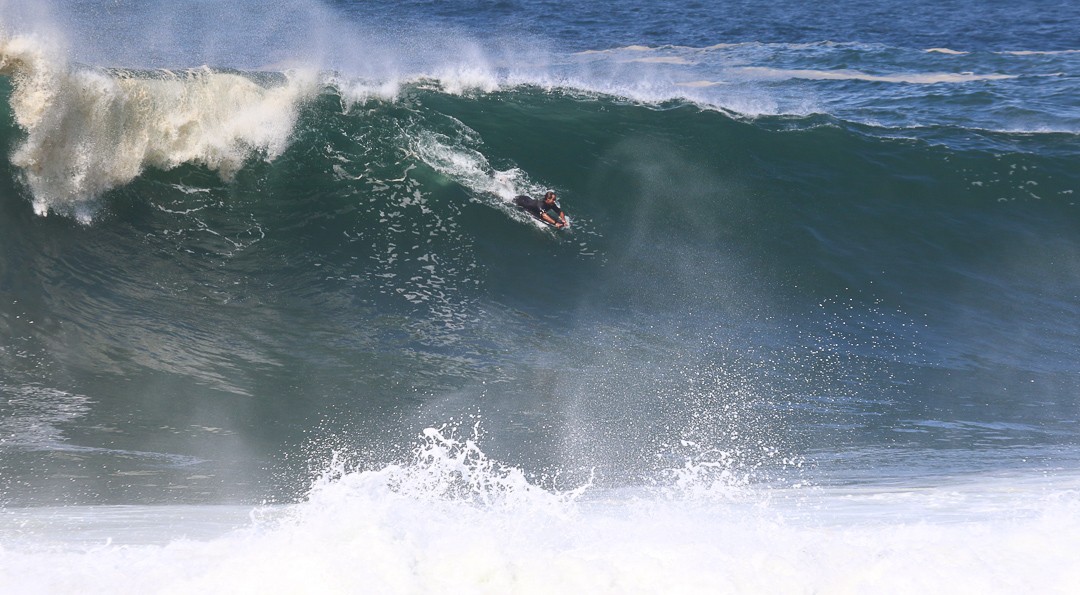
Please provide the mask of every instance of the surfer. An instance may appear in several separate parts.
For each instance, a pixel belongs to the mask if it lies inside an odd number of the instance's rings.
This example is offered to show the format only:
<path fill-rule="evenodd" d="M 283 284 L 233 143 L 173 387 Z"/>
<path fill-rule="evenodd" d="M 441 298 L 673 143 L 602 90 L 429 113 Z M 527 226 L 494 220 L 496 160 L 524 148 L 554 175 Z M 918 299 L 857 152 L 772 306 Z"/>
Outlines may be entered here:
<path fill-rule="evenodd" d="M 557 228 L 563 228 L 567 226 L 567 222 L 565 214 L 556 201 L 556 194 L 552 191 L 548 191 L 542 200 L 537 200 L 525 195 L 519 195 L 514 200 L 515 204 L 542 221 Z"/>

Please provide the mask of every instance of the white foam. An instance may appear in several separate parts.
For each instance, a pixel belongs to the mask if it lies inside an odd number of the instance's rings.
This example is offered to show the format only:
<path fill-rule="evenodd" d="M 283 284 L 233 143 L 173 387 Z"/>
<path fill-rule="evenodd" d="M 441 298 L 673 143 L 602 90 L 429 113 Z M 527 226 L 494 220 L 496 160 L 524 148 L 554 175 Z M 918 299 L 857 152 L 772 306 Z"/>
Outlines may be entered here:
<path fill-rule="evenodd" d="M 1074 49 L 1070 50 L 1042 51 L 1034 50 L 1026 50 L 1006 51 L 998 52 L 1007 55 L 1025 56 L 1038 55 L 1065 55 L 1077 53 L 1080 53 L 1080 50 Z"/>
<path fill-rule="evenodd" d="M 411 143 L 413 152 L 430 167 L 470 190 L 477 199 L 506 209 L 510 212 L 517 212 L 511 207 L 514 197 L 521 194 L 540 195 L 549 189 L 532 180 L 525 171 L 515 167 L 500 170 L 492 166 L 484 154 L 474 147 L 481 142 L 474 131 L 455 119 L 451 124 L 459 130 L 455 137 L 423 130 L 410 131 L 407 140 Z M 523 215 L 523 219 L 534 220 Z"/>
<path fill-rule="evenodd" d="M 639 58 L 637 59 L 629 60 L 629 62 L 652 64 L 688 65 L 694 64 L 694 62 L 684 57 L 678 56 L 656 56 L 654 57 Z"/>
<path fill-rule="evenodd" d="M 324 80 L 328 84 L 337 88 L 342 97 L 342 101 L 346 110 L 354 106 L 363 104 L 370 100 L 395 101 L 401 91 L 401 82 L 395 79 L 384 81 L 372 81 L 348 79 L 337 76 L 329 76 Z"/>
<path fill-rule="evenodd" d="M 852 70 L 781 69 L 763 67 L 742 67 L 732 71 L 755 78 L 770 80 L 779 80 L 793 78 L 812 80 L 858 80 L 876 82 L 919 84 L 960 83 L 989 80 L 998 80 L 1018 78 L 1014 75 L 996 74 L 978 74 L 970 72 L 956 73 L 933 72 L 929 73 L 900 73 L 881 75 L 875 75 Z"/>
<path fill-rule="evenodd" d="M 473 437 L 459 437 L 445 430 L 427 430 L 409 462 L 364 471 L 336 461 L 313 487 L 305 503 L 256 510 L 250 527 L 220 535 L 238 518 L 235 509 L 128 507 L 123 510 L 83 508 L 70 515 L 51 509 L 0 513 L 0 585 L 19 585 L 19 593 L 264 593 L 269 592 L 372 593 L 619 593 L 938 592 L 963 593 L 1068 593 L 1080 579 L 1080 482 L 1074 477 L 1000 477 L 934 485 L 805 489 L 757 490 L 734 476 L 724 492 L 641 488 L 612 491 L 583 486 L 568 492 L 542 487 L 518 469 L 487 458 Z M 152 542 L 154 519 L 160 531 L 189 537 Z"/>
<path fill-rule="evenodd" d="M 32 193 L 35 212 L 43 215 L 53 210 L 87 219 L 93 214 L 93 200 L 106 191 L 130 182 L 148 168 L 169 169 L 185 163 L 201 164 L 228 179 L 256 153 L 270 160 L 285 151 L 302 100 L 318 91 L 314 76 L 293 72 L 282 82 L 264 86 L 242 75 L 201 68 L 179 72 L 159 71 L 139 73 L 82 68 L 69 65 L 62 57 L 48 51 L 49 40 L 22 36 L 0 40 L 0 73 L 13 75 L 14 85 L 11 102 L 17 123 L 27 135 L 12 155 L 12 163 L 20 168 Z"/>

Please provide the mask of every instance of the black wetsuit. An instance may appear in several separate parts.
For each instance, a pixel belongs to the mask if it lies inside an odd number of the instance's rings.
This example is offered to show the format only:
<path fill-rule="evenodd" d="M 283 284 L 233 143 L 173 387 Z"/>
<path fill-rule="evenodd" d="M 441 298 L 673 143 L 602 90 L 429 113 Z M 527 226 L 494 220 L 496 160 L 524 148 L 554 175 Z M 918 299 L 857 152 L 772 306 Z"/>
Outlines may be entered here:
<path fill-rule="evenodd" d="M 557 202 L 549 206 L 545 204 L 543 199 L 534 199 L 525 195 L 519 195 L 514 200 L 515 204 L 529 212 L 534 216 L 540 219 L 543 219 L 541 215 L 544 211 L 548 211 L 549 216 L 555 221 L 559 221 L 563 211 Z"/>

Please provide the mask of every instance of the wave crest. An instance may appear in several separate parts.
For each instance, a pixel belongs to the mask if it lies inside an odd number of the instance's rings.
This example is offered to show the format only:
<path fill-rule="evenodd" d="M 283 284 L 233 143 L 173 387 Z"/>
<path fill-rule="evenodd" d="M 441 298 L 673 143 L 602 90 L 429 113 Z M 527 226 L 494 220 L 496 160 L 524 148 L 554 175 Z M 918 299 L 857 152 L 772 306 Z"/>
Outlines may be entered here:
<path fill-rule="evenodd" d="M 297 71 L 265 81 L 246 75 L 203 68 L 180 71 L 136 71 L 93 69 L 76 66 L 48 53 L 42 40 L 29 37 L 16 37 L 0 42 L 0 73 L 13 76 L 11 104 L 16 122 L 26 135 L 10 159 L 21 170 L 32 194 L 35 212 L 43 216 L 51 211 L 74 215 L 85 221 L 92 216 L 94 199 L 107 191 L 130 182 L 147 168 L 170 169 L 185 163 L 200 164 L 228 179 L 257 153 L 270 160 L 285 151 L 297 119 L 300 103 L 318 90 L 314 77 Z"/>

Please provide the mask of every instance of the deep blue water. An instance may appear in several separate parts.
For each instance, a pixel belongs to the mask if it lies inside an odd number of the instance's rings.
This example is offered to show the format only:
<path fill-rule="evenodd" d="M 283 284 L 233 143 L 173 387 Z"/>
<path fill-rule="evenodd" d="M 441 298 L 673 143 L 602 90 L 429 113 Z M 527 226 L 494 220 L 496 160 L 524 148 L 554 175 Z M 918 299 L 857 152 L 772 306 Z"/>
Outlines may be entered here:
<path fill-rule="evenodd" d="M 566 1 L 529 2 L 463 2 L 409 1 L 397 3 L 361 2 L 333 3 L 361 23 L 388 23 L 407 28 L 409 23 L 450 23 L 478 39 L 491 32 L 502 34 L 513 31 L 573 50 L 598 49 L 597 40 L 612 46 L 630 45 L 707 47 L 719 43 L 815 43 L 826 41 L 879 44 L 897 47 L 947 47 L 960 50 L 1066 50 L 1075 50 L 1075 26 L 1078 10 L 1072 3 L 1055 0 L 1039 0 L 1019 6 L 1011 2 L 917 1 L 898 4 L 871 0 L 848 0 L 810 5 L 796 2 L 767 3 L 742 1 L 670 3 L 666 2 L 632 1 L 612 5 Z"/>

